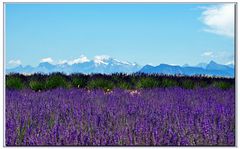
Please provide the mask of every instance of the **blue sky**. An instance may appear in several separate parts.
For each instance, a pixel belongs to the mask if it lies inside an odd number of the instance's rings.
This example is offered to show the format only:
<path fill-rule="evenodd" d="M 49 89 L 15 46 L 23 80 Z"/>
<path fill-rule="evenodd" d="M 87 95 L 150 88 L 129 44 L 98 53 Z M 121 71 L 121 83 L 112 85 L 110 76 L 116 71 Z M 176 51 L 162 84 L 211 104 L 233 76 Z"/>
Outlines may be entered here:
<path fill-rule="evenodd" d="M 77 61 L 81 62 L 87 59 L 93 59 L 97 56 L 106 55 L 123 61 L 136 62 L 141 65 L 149 64 L 156 65 L 162 63 L 183 65 L 186 64 L 194 65 L 203 62 L 208 62 L 211 60 L 224 64 L 233 62 L 234 56 L 234 12 L 234 4 L 128 4 L 25 4 L 7 3 L 5 9 L 6 63 L 7 67 L 14 67 L 20 64 L 24 66 L 29 65 L 35 66 L 42 61 L 47 61 L 53 63 L 70 62 Z"/>

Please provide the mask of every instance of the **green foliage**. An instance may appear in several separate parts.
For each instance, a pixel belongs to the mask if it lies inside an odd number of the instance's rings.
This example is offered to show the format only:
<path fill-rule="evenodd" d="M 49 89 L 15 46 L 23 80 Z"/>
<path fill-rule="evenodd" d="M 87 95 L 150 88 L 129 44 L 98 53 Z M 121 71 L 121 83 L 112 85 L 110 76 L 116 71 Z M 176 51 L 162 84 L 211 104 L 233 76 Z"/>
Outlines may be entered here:
<path fill-rule="evenodd" d="M 208 83 L 205 81 L 200 81 L 195 84 L 199 87 L 200 87 L 204 88 L 208 86 Z"/>
<path fill-rule="evenodd" d="M 158 80 L 155 80 L 157 79 L 146 77 L 148 78 L 144 78 L 140 79 L 136 85 L 136 88 L 151 88 L 158 87 Z"/>
<path fill-rule="evenodd" d="M 35 91 L 43 90 L 47 87 L 45 87 L 45 82 L 41 81 L 31 80 L 29 84 L 30 88 Z"/>
<path fill-rule="evenodd" d="M 113 89 L 114 85 L 114 83 L 112 81 L 100 78 L 98 79 L 94 79 L 89 81 L 87 85 L 87 88 L 90 89 L 105 89 L 103 90 Z"/>
<path fill-rule="evenodd" d="M 121 83 L 120 81 L 116 87 L 118 87 L 122 89 L 131 89 L 132 88 L 130 83 L 124 82 L 126 81 L 121 81 Z"/>
<path fill-rule="evenodd" d="M 76 88 L 99 89 L 110 90 L 114 88 L 131 89 L 139 89 L 161 87 L 182 87 L 188 89 L 192 89 L 196 87 L 210 87 L 208 86 L 217 87 L 222 89 L 226 89 L 234 87 L 235 82 L 235 78 L 221 78 L 198 76 L 191 77 L 189 76 L 172 76 L 168 75 L 148 74 L 110 74 L 112 75 L 94 74 L 88 75 L 75 73 L 77 74 L 66 75 L 61 73 L 53 73 L 49 75 L 43 74 L 35 74 L 28 76 L 20 74 L 10 74 L 6 75 L 6 87 L 12 89 L 17 89 L 30 88 L 36 91 L 43 90 L 52 89 L 60 87 L 67 88 L 76 87 Z"/>
<path fill-rule="evenodd" d="M 50 117 L 48 121 L 48 125 L 51 130 L 55 124 L 55 122 L 54 113 L 53 115 L 51 112 Z"/>
<path fill-rule="evenodd" d="M 51 89 L 59 87 L 67 88 L 71 86 L 67 83 L 67 82 L 65 78 L 59 75 L 53 75 L 49 77 L 46 81 L 46 87 L 47 89 Z"/>
<path fill-rule="evenodd" d="M 174 87 L 178 85 L 177 81 L 174 81 L 176 80 L 165 78 L 167 79 L 163 79 L 161 83 L 161 86 L 164 87 Z"/>
<path fill-rule="evenodd" d="M 191 80 L 184 80 L 182 83 L 182 87 L 188 89 L 193 89 L 195 87 L 195 83 Z"/>
<path fill-rule="evenodd" d="M 80 77 L 75 77 L 72 79 L 72 83 L 73 87 L 82 88 L 84 88 L 87 84 L 87 82 L 84 78 Z"/>
<path fill-rule="evenodd" d="M 25 134 L 26 134 L 26 128 L 27 128 L 25 123 L 24 122 L 24 126 L 20 127 L 17 128 L 17 140 L 18 144 L 21 144 L 23 142 Z"/>
<path fill-rule="evenodd" d="M 12 76 L 14 77 L 7 77 L 6 80 L 6 87 L 12 89 L 22 89 L 24 85 L 23 86 L 23 82 L 20 78 L 16 77 Z"/>
<path fill-rule="evenodd" d="M 213 86 L 218 88 L 222 89 L 226 90 L 224 89 L 228 89 L 234 86 L 232 84 L 228 82 L 221 81 L 215 82 L 217 81 L 213 82 L 212 86 L 213 84 Z"/>

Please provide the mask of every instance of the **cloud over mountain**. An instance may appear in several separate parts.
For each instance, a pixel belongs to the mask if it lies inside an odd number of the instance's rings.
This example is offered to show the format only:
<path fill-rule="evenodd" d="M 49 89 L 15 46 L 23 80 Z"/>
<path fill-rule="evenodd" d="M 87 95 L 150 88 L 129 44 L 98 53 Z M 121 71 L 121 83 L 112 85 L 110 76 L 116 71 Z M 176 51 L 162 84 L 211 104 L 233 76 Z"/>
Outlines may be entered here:
<path fill-rule="evenodd" d="M 48 58 L 44 58 L 40 60 L 40 62 L 44 62 L 53 63 L 53 59 L 50 57 L 46 57 Z"/>
<path fill-rule="evenodd" d="M 225 64 L 229 63 L 234 61 L 234 54 L 233 52 L 225 51 L 211 52 L 213 51 L 205 51 L 207 52 L 203 52 L 201 55 L 204 59 L 209 61 L 210 60 L 221 61 Z"/>
<path fill-rule="evenodd" d="M 9 63 L 9 65 L 13 66 L 17 66 L 21 64 L 21 61 L 19 60 L 11 60 L 7 63 Z"/>
<path fill-rule="evenodd" d="M 213 52 L 209 51 L 208 52 L 204 52 L 202 55 L 202 56 L 207 57 L 214 57 Z"/>

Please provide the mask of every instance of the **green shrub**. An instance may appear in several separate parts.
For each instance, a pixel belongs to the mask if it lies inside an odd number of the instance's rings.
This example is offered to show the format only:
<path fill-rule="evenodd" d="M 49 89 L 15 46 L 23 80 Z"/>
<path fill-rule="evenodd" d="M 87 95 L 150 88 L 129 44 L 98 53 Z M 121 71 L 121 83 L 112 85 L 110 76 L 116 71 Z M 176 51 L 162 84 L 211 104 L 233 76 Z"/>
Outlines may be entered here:
<path fill-rule="evenodd" d="M 177 81 L 170 79 L 166 78 L 168 79 L 163 79 L 161 83 L 161 86 L 164 87 L 174 87 L 178 85 L 177 82 Z"/>
<path fill-rule="evenodd" d="M 21 89 L 25 86 L 24 85 L 21 79 L 16 77 L 7 77 L 6 82 L 6 87 L 12 89 Z"/>
<path fill-rule="evenodd" d="M 233 87 L 231 83 L 222 81 L 218 81 L 217 83 L 215 80 L 215 83 L 214 81 L 212 85 L 215 87 L 222 89 L 228 89 L 232 87 Z"/>
<path fill-rule="evenodd" d="M 31 80 L 29 84 L 29 86 L 32 90 L 37 91 L 46 89 L 45 88 L 45 82 L 39 81 Z"/>
<path fill-rule="evenodd" d="M 120 81 L 117 86 L 118 88 L 125 89 L 131 89 L 132 88 L 130 83 L 128 83 L 124 81 Z"/>
<path fill-rule="evenodd" d="M 67 88 L 71 86 L 69 85 L 64 77 L 56 75 L 52 75 L 54 76 L 50 76 L 46 81 L 46 87 L 47 89 L 51 89 L 59 87 Z"/>
<path fill-rule="evenodd" d="M 87 88 L 90 89 L 102 89 L 106 90 L 113 89 L 114 85 L 114 84 L 113 82 L 109 80 L 103 79 L 99 78 L 101 79 L 94 79 L 89 81 L 87 85 Z"/>
<path fill-rule="evenodd" d="M 193 89 L 195 86 L 194 82 L 190 80 L 184 80 L 182 83 L 182 87 L 188 89 Z"/>
<path fill-rule="evenodd" d="M 177 86 L 189 89 L 192 89 L 196 87 L 207 87 L 211 86 L 223 89 L 227 89 L 233 87 L 234 87 L 234 79 L 221 78 L 217 78 L 195 77 L 184 77 L 161 75 L 133 74 L 130 75 L 122 74 L 105 75 L 99 74 L 88 75 L 78 74 L 73 74 L 69 76 L 64 74 L 58 73 L 53 73 L 49 75 L 38 74 L 34 74 L 30 76 L 26 76 L 21 74 L 10 74 L 6 75 L 6 88 L 13 89 L 31 88 L 31 89 L 36 91 L 40 90 L 51 89 L 59 87 L 69 88 L 72 87 L 84 88 L 93 89 L 100 89 L 109 90 L 114 88 L 131 89 L 147 88 L 164 87 L 164 88 L 171 87 L 175 87 Z"/>
<path fill-rule="evenodd" d="M 198 81 L 197 84 L 198 87 L 200 87 L 204 88 L 208 86 L 209 84 L 205 81 Z"/>
<path fill-rule="evenodd" d="M 151 88 L 158 87 L 158 80 L 151 78 L 143 78 L 139 80 L 136 85 L 136 88 Z"/>
<path fill-rule="evenodd" d="M 72 79 L 72 83 L 73 87 L 82 88 L 86 87 L 87 83 L 85 79 L 80 77 L 75 77 Z"/>

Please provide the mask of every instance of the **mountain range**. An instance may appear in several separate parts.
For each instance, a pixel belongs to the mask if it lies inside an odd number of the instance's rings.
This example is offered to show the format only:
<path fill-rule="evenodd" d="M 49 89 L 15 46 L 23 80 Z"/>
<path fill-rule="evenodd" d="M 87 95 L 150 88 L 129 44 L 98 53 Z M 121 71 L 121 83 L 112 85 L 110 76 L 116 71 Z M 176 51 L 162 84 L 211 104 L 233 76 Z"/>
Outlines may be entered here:
<path fill-rule="evenodd" d="M 48 62 L 44 62 L 40 63 L 37 67 L 33 67 L 29 65 L 24 67 L 21 64 L 17 67 L 9 69 L 7 69 L 6 73 L 21 73 L 25 74 L 38 73 L 43 73 L 62 72 L 67 74 L 74 73 L 83 73 L 87 74 L 94 73 L 103 73 L 108 74 L 120 72 L 127 73 L 133 73 L 139 71 L 142 67 L 136 63 L 132 63 L 118 60 L 113 58 L 103 58 L 101 59 L 96 59 L 89 61 L 79 63 L 69 64 L 68 63 L 56 64 L 55 65 Z"/>
<path fill-rule="evenodd" d="M 178 74 L 191 76 L 192 75 L 200 75 L 217 76 L 230 77 L 234 77 L 234 66 L 232 65 L 227 65 L 217 64 L 216 62 L 212 61 L 211 60 L 208 64 L 204 63 L 201 63 L 196 66 L 191 66 L 187 65 L 179 66 L 178 65 L 174 66 L 166 64 L 161 64 L 157 66 L 153 66 L 149 65 L 144 66 L 139 72 L 151 74 L 156 73 L 172 75 L 174 75 Z"/>
<path fill-rule="evenodd" d="M 152 74 L 154 73 L 174 75 L 178 74 L 185 75 L 202 75 L 215 76 L 230 77 L 234 77 L 234 65 L 232 64 L 228 65 L 224 65 L 211 61 L 208 63 L 200 63 L 195 66 L 190 66 L 186 64 L 182 66 L 176 65 L 161 64 L 157 66 L 146 65 L 142 67 L 136 63 L 127 62 L 108 57 L 109 58 L 105 58 L 98 60 L 90 60 L 85 62 L 70 64 L 66 63 L 58 64 L 52 64 L 48 62 L 43 62 L 38 65 L 39 66 L 33 67 L 29 65 L 25 66 L 20 65 L 14 68 L 8 69 L 5 71 L 8 73 L 21 73 L 26 74 L 39 73 L 43 73 L 62 72 L 67 74 L 74 73 L 83 73 L 87 74 L 94 73 L 101 73 L 108 74 L 120 72 L 125 73 L 134 73 L 136 72 Z"/>

